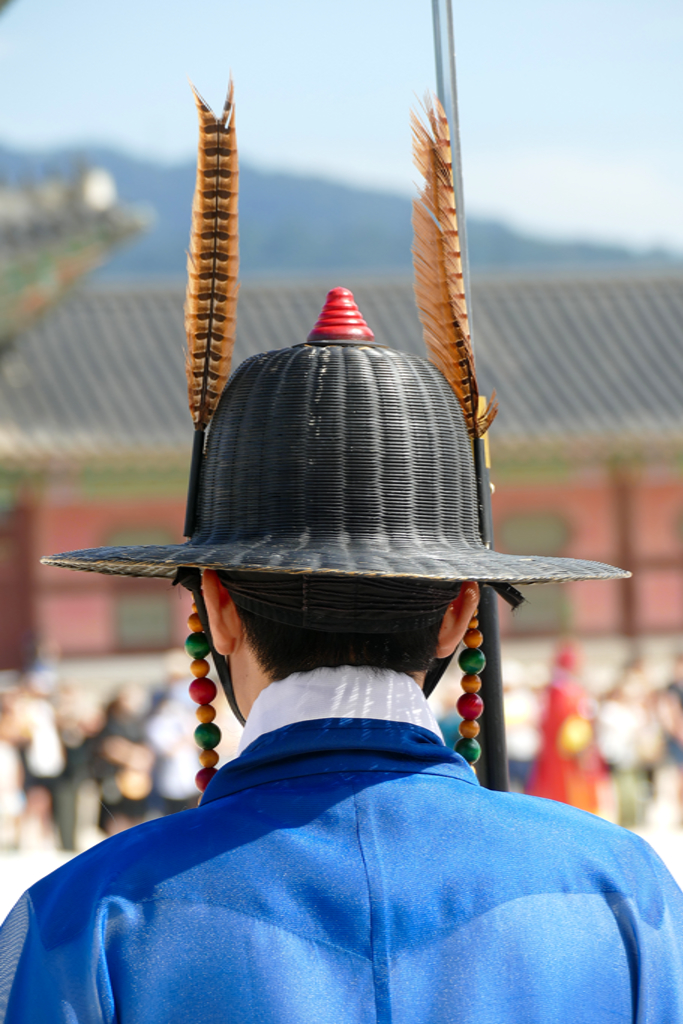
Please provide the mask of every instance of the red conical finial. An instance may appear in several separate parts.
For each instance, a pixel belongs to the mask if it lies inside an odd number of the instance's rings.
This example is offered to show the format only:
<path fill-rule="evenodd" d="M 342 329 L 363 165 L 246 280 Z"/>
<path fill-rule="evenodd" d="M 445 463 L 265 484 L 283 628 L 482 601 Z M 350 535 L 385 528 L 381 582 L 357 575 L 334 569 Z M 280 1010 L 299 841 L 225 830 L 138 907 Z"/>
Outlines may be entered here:
<path fill-rule="evenodd" d="M 308 336 L 307 341 L 374 341 L 374 335 L 362 316 L 356 304 L 352 292 L 345 288 L 338 287 L 331 290 L 328 294 L 322 311 L 315 326 Z"/>

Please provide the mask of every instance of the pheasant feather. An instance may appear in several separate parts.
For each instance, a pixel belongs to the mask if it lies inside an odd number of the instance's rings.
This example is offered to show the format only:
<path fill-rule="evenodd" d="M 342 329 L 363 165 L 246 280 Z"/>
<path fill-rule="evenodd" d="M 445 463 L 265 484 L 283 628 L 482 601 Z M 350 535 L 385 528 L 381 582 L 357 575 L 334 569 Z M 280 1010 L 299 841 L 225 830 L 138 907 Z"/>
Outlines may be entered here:
<path fill-rule="evenodd" d="M 196 430 L 204 430 L 210 421 L 229 375 L 235 335 L 238 288 L 238 159 L 235 134 L 233 83 L 231 79 L 222 115 L 218 118 L 192 85 L 198 113 L 200 135 L 188 262 L 188 279 L 185 307 L 185 327 L 187 338 L 186 370 L 190 411 Z"/>
<path fill-rule="evenodd" d="M 424 181 L 413 204 L 413 260 L 415 275 L 415 295 L 429 358 L 441 371 L 449 382 L 461 405 L 469 434 L 472 438 L 484 436 L 497 412 L 496 395 L 483 411 L 479 412 L 479 397 L 466 303 L 453 181 L 450 136 L 447 118 L 438 99 L 427 97 L 424 104 L 426 122 L 411 112 L 414 162 Z"/>

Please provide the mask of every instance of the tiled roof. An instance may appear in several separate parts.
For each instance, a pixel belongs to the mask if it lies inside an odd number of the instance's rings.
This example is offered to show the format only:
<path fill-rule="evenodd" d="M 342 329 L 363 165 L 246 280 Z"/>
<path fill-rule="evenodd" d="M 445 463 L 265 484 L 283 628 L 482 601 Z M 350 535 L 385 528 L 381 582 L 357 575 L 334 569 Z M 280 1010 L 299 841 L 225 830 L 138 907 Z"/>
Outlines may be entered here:
<path fill-rule="evenodd" d="M 606 448 L 683 441 L 683 275 L 628 277 L 480 281 L 475 288 L 474 309 L 478 365 L 484 388 L 497 387 L 501 409 L 495 429 L 498 442 L 584 440 Z"/>
<path fill-rule="evenodd" d="M 544 439 L 556 442 L 586 441 L 615 446 L 646 439 L 683 442 L 683 274 L 644 277 L 480 279 L 474 285 L 474 320 L 477 364 L 482 391 L 497 389 L 501 411 L 491 434 L 496 445 L 519 445 Z M 151 286 L 86 290 L 74 295 L 29 333 L 0 364 L 0 458 L 5 461 L 187 451 L 192 432 L 187 406 L 183 362 L 182 288 Z M 235 365 L 251 353 L 302 342 L 318 316 L 328 282 L 275 285 L 244 285 L 240 294 Z M 349 284 L 378 342 L 423 355 L 424 350 L 410 282 L 380 280 Z"/>

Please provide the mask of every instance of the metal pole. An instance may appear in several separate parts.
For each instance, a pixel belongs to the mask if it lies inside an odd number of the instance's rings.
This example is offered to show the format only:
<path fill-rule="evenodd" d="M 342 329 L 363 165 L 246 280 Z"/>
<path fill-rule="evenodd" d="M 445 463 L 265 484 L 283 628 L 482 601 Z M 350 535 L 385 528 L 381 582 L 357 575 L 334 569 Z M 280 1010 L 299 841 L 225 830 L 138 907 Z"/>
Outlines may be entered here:
<path fill-rule="evenodd" d="M 481 694 L 484 704 L 484 713 L 481 720 L 480 740 L 482 747 L 482 756 L 477 767 L 477 773 L 480 783 L 490 789 L 500 791 L 509 791 L 509 776 L 506 743 L 500 638 L 498 615 L 498 597 L 491 587 L 484 584 L 480 586 L 479 618 L 480 628 L 484 637 L 482 648 L 487 663 L 481 674 L 482 683 Z M 475 465 L 479 503 L 480 525 L 483 541 L 487 547 L 493 547 L 493 535 L 490 485 L 485 442 L 478 438 L 474 443 Z"/>
<path fill-rule="evenodd" d="M 452 7 L 451 0 L 432 0 L 437 88 L 437 94 L 447 116 L 450 130 L 453 168 L 453 181 L 455 194 L 461 255 L 463 279 L 470 329 L 472 334 L 472 310 L 467 231 L 464 197 L 457 87 Z"/>
<path fill-rule="evenodd" d="M 480 627 L 484 636 L 483 650 L 487 663 L 482 675 L 482 697 L 485 707 L 479 739 L 482 747 L 482 755 L 477 768 L 478 779 L 487 788 L 502 791 L 509 791 L 509 780 L 506 747 L 497 596 L 490 587 L 482 584 L 479 611 Z M 455 50 L 451 0 L 432 0 L 437 86 L 437 94 L 448 118 L 451 140 L 454 185 L 464 287 L 470 331 L 473 338 L 473 319 L 462 169 L 462 162 L 458 110 Z M 480 528 L 483 544 L 493 548 L 493 538 L 490 485 L 484 442 L 479 438 L 473 443 L 478 495 Z"/>

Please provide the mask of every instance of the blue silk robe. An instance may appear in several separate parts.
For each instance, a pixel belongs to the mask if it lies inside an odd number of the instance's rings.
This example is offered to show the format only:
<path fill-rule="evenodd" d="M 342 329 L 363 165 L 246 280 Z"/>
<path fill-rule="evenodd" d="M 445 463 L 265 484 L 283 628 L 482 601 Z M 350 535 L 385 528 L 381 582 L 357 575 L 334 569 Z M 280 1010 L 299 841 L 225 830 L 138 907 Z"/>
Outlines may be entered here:
<path fill-rule="evenodd" d="M 570 807 L 536 798 L 490 792 L 479 787 L 470 768 L 425 728 L 377 720 L 333 719 L 295 724 L 263 735 L 215 776 L 199 808 L 133 828 L 89 850 L 34 886 L 16 906 L 0 933 L 0 1020 L 14 1024 L 454 1024 L 672 1024 L 683 1021 L 683 896 L 654 852 L 639 837 Z"/>

